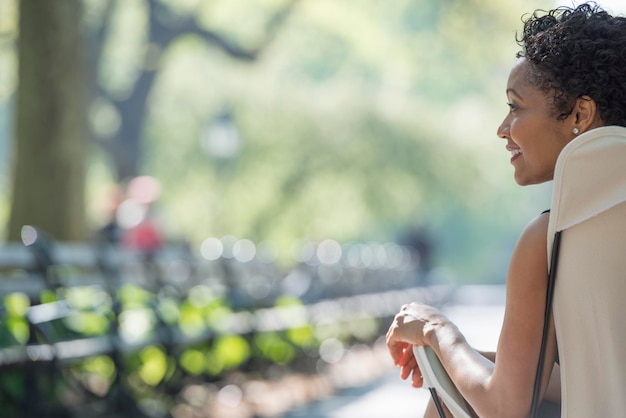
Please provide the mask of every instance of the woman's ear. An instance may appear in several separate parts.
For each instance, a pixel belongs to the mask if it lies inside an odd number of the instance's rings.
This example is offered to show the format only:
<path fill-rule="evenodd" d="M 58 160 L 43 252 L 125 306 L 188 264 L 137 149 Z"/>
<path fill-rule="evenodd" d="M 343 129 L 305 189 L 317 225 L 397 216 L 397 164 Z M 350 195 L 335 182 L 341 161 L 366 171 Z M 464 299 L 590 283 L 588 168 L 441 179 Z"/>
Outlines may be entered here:
<path fill-rule="evenodd" d="M 581 133 L 593 128 L 601 126 L 603 124 L 597 109 L 597 103 L 590 97 L 585 95 L 578 98 L 576 100 L 572 114 L 574 117 L 573 119 L 574 127 L 578 129 Z"/>

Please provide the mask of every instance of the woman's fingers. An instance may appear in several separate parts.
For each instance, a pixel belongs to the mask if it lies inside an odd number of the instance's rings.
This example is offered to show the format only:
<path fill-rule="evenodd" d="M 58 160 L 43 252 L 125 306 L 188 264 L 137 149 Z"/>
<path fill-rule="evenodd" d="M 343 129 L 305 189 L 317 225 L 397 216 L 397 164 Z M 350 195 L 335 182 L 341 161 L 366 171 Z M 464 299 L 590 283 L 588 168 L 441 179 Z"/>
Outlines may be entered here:
<path fill-rule="evenodd" d="M 411 375 L 411 383 L 413 387 L 422 387 L 423 383 L 423 380 L 421 372 L 413 355 L 411 358 L 405 365 L 401 366 L 401 372 L 400 374 L 402 379 L 405 380 Z"/>
<path fill-rule="evenodd" d="M 406 348 L 410 345 L 402 341 L 387 340 L 387 347 L 390 354 L 395 365 L 399 366 L 403 365 L 404 361 L 404 353 Z"/>
<path fill-rule="evenodd" d="M 412 345 L 408 344 L 407 344 L 402 353 L 402 355 L 399 366 L 410 366 L 411 364 L 415 365 L 416 363 L 413 351 L 413 349 Z"/>
<path fill-rule="evenodd" d="M 418 388 L 422 387 L 423 385 L 423 377 L 419 368 L 415 367 L 413 370 L 412 377 L 412 386 Z"/>
<path fill-rule="evenodd" d="M 420 370 L 419 369 L 417 363 L 413 355 L 412 354 L 412 347 L 409 347 L 406 351 L 411 353 L 411 357 L 405 356 L 405 359 L 401 365 L 400 363 L 401 371 L 401 378 L 403 379 L 407 379 L 412 371 L 416 369 Z"/>

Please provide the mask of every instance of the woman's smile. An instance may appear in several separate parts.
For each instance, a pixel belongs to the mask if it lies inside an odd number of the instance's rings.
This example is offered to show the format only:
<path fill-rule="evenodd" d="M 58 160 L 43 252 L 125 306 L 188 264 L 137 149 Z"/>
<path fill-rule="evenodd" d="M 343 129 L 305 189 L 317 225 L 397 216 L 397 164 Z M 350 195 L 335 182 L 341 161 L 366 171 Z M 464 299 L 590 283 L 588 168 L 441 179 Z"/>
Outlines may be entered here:
<path fill-rule="evenodd" d="M 522 153 L 521 149 L 514 145 L 510 144 L 509 143 L 506 147 L 507 150 L 511 153 L 511 157 L 510 162 L 512 163 L 522 155 Z"/>

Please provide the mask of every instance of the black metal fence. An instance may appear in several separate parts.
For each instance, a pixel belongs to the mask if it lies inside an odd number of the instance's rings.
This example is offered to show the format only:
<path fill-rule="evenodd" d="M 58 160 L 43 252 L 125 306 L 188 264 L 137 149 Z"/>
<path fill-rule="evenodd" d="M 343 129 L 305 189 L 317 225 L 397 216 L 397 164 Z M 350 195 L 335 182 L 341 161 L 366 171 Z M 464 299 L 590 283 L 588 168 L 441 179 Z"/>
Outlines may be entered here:
<path fill-rule="evenodd" d="M 295 266 L 283 270 L 272 259 L 250 250 L 252 242 L 207 241 L 197 253 L 182 245 L 172 244 L 153 254 L 140 254 L 102 243 L 72 244 L 55 242 L 31 228 L 24 242 L 0 246 L 0 407 L 6 417 L 107 416 L 166 416 L 181 389 L 191 381 L 219 381 L 234 370 L 263 376 L 272 364 L 314 374 L 326 360 L 320 348 L 329 337 L 344 344 L 371 343 L 380 337 L 400 305 L 413 299 L 441 303 L 451 291 L 447 286 L 421 286 L 417 260 L 404 248 L 392 243 L 340 245 L 331 241 L 308 246 Z"/>

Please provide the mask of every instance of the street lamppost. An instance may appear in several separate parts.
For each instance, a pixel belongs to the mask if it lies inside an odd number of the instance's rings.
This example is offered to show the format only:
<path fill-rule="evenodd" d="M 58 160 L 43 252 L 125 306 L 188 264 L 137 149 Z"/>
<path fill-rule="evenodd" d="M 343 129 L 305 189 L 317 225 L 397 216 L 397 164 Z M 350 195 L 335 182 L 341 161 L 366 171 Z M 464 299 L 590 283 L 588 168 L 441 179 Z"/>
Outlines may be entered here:
<path fill-rule="evenodd" d="M 231 110 L 225 107 L 210 124 L 209 123 L 203 128 L 200 139 L 202 147 L 207 154 L 214 157 L 218 160 L 228 160 L 234 157 L 239 151 L 241 147 L 241 140 L 238 129 L 233 119 Z"/>

